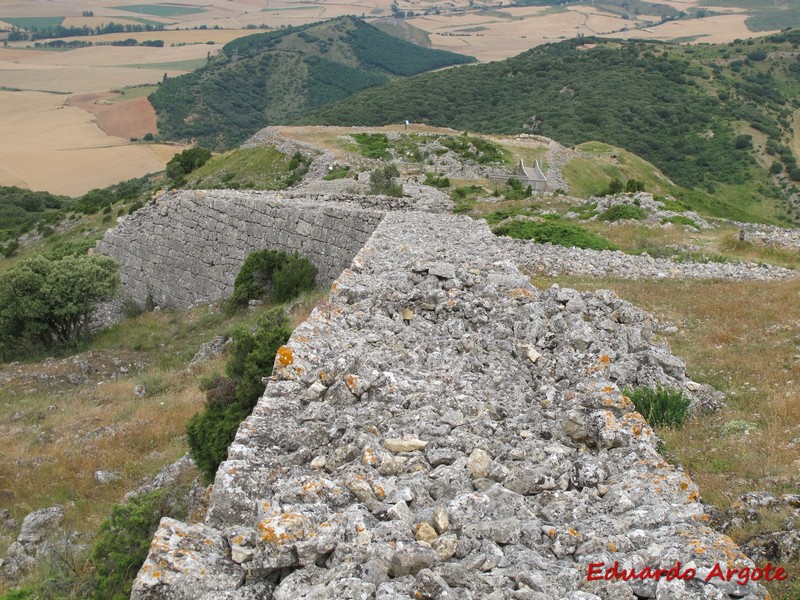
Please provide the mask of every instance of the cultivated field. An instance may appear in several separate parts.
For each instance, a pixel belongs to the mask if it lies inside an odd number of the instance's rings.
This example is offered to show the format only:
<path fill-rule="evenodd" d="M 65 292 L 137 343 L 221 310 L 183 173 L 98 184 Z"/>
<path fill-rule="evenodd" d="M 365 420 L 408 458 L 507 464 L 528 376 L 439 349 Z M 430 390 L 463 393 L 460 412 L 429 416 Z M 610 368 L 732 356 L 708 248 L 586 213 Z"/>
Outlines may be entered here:
<path fill-rule="evenodd" d="M 5 92 L 0 92 L 0 152 L 0 185 L 12 185 L 74 196 L 79 195 L 93 188 L 104 187 L 123 180 L 162 170 L 167 161 L 182 147 L 158 144 L 154 145 L 132 144 L 128 139 L 108 135 L 97 126 L 95 115 L 80 108 L 67 105 L 68 96 L 36 92 Z"/>

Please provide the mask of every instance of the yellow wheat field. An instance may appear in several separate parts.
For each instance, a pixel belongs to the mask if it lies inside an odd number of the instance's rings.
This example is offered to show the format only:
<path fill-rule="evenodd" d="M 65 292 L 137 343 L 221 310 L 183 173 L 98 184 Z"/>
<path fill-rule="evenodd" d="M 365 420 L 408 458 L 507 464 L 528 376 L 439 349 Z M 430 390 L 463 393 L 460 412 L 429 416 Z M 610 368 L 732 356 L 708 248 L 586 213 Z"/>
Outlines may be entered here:
<path fill-rule="evenodd" d="M 66 96 L 35 92 L 0 92 L 0 164 L 0 185 L 12 185 L 73 196 L 82 194 L 93 188 L 104 187 L 122 180 L 161 170 L 173 154 L 183 149 L 179 146 L 134 144 L 122 138 L 108 136 L 96 126 L 94 115 L 79 108 L 64 106 Z"/>

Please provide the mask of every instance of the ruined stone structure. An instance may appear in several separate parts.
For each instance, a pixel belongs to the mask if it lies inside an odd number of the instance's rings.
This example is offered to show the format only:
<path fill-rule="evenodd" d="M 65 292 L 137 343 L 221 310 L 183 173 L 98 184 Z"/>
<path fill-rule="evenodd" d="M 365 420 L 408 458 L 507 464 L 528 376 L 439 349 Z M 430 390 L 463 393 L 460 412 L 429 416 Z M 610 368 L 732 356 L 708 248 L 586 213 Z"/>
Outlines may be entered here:
<path fill-rule="evenodd" d="M 307 250 L 328 277 L 343 264 L 329 296 L 278 352 L 273 376 L 252 415 L 242 424 L 214 483 L 204 523 L 187 524 L 164 518 L 134 586 L 132 598 L 211 600 L 377 598 L 634 600 L 638 598 L 727 600 L 731 598 L 764 599 L 767 592 L 756 582 L 745 585 L 706 577 L 717 564 L 737 568 L 754 566 L 729 539 L 710 528 L 695 485 L 658 455 L 654 433 L 619 390 L 624 386 L 661 384 L 684 389 L 694 398 L 694 411 L 715 406 L 714 390 L 689 380 L 684 363 L 654 339 L 660 323 L 608 291 L 536 290 L 514 264 L 514 258 L 483 223 L 446 214 L 367 209 L 354 205 L 264 197 L 263 208 L 229 192 L 181 193 L 144 208 L 98 246 L 121 262 L 125 286 L 140 296 L 149 284 L 155 296 L 183 303 L 212 299 L 228 290 L 238 268 L 225 254 L 230 247 L 243 261 L 247 246 L 277 243 L 288 249 Z M 693 570 L 689 579 L 593 580 L 589 569 L 614 567 Z M 196 250 L 199 268 L 186 264 Z"/>
<path fill-rule="evenodd" d="M 536 160 L 533 167 L 526 167 L 522 158 L 519 162 L 510 175 L 491 175 L 490 180 L 498 182 L 505 182 L 512 178 L 521 182 L 524 188 L 530 186 L 533 191 L 549 191 L 548 180 L 542 170 L 538 160 Z"/>
<path fill-rule="evenodd" d="M 194 191 L 166 194 L 156 203 L 127 217 L 118 227 L 109 231 L 97 247 L 98 251 L 113 258 L 119 263 L 121 280 L 125 295 L 136 302 L 144 303 L 149 293 L 157 305 L 180 307 L 222 299 L 231 295 L 235 278 L 246 257 L 255 250 L 267 248 L 290 252 L 299 251 L 318 268 L 318 283 L 330 283 L 347 267 L 379 222 L 383 212 L 362 208 L 353 203 L 317 202 L 307 199 L 287 199 L 279 194 L 254 192 L 240 193 L 229 191 L 212 192 Z"/>

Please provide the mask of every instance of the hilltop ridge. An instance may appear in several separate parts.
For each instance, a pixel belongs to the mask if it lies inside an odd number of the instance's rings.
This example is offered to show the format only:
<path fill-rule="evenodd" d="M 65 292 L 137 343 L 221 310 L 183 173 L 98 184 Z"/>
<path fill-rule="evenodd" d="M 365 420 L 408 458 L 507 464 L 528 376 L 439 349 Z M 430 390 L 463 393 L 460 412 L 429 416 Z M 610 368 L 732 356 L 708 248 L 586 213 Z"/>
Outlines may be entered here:
<path fill-rule="evenodd" d="M 220 55 L 203 68 L 183 76 L 165 80 L 149 98 L 158 114 L 158 126 L 162 134 L 171 139 L 193 139 L 214 149 L 230 148 L 266 125 L 283 122 L 310 110 L 317 109 L 365 88 L 434 69 L 473 61 L 470 57 L 439 50 L 427 49 L 389 35 L 354 17 L 342 17 L 333 20 L 239 38 L 227 44 Z"/>

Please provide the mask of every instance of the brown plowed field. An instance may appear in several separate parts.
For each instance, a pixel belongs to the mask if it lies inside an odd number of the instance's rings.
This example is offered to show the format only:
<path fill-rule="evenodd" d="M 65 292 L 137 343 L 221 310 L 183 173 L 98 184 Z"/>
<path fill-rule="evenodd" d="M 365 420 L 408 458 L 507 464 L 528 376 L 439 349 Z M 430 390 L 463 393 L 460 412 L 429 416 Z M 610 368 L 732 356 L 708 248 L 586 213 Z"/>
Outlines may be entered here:
<path fill-rule="evenodd" d="M 113 104 L 106 103 L 105 100 L 114 96 L 114 93 L 89 93 L 85 94 L 78 94 L 71 97 L 68 104 L 88 111 L 96 115 L 98 126 L 107 134 L 124 138 L 141 137 L 148 133 L 157 133 L 156 114 L 148 99 L 143 97 Z"/>

